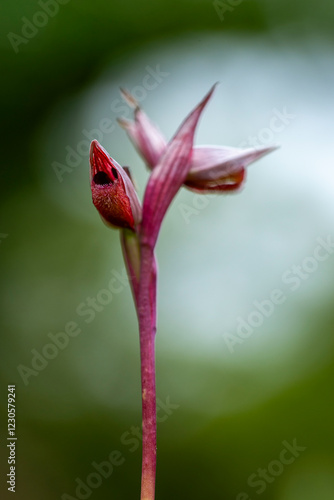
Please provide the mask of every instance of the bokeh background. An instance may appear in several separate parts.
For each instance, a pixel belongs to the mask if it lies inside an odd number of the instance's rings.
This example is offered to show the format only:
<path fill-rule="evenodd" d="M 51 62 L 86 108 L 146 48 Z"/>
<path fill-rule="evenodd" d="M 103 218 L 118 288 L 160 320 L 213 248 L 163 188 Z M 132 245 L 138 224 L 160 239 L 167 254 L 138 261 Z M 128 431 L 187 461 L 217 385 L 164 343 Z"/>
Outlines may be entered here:
<path fill-rule="evenodd" d="M 217 80 L 221 83 L 200 122 L 196 143 L 242 145 L 278 143 L 282 147 L 250 168 L 246 188 L 236 196 L 199 197 L 183 189 L 178 195 L 164 222 L 157 251 L 160 268 L 157 349 L 157 388 L 159 403 L 157 499 L 249 500 L 261 497 L 269 500 L 334 499 L 333 377 L 334 373 L 334 256 L 332 247 L 334 211 L 333 112 L 334 108 L 333 1 L 250 0 L 221 2 L 180 0 L 137 2 L 72 0 L 65 2 L 19 0 L 1 5 L 1 184 L 0 260 L 1 264 L 1 498 L 7 498 L 6 385 L 17 384 L 17 500 L 124 499 L 139 498 L 141 460 L 139 430 L 141 423 L 138 331 L 130 291 L 126 282 L 117 232 L 107 230 L 91 203 L 88 179 L 88 143 L 95 136 L 122 165 L 130 165 L 142 196 L 148 173 L 115 119 L 130 113 L 119 94 L 119 85 L 130 89 L 169 139 L 184 117 Z M 106 479 L 97 474 L 95 464 L 108 461 L 115 449 L 121 454 L 120 463 Z M 259 313 L 259 304 L 276 294 L 279 289 L 282 303 L 267 307 L 267 315 Z M 117 279 L 117 292 L 105 294 L 112 276 Z M 294 455 L 283 450 L 298 443 Z M 76 336 L 63 336 L 65 328 Z"/>

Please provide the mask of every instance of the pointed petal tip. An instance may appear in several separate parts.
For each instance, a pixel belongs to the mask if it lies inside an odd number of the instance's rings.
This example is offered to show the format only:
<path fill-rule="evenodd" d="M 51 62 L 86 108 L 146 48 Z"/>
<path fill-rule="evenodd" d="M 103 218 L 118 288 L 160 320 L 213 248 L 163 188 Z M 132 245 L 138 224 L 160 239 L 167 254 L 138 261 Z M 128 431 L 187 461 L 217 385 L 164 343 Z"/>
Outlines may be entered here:
<path fill-rule="evenodd" d="M 273 144 L 275 145 L 268 146 L 264 146 L 254 149 L 260 154 L 258 155 L 263 156 L 277 150 L 281 148 L 281 145 L 277 144 Z"/>
<path fill-rule="evenodd" d="M 90 162 L 92 166 L 94 156 L 98 151 L 99 153 L 101 147 L 98 141 L 94 139 L 91 143 L 90 148 Z"/>
<path fill-rule="evenodd" d="M 92 180 L 95 174 L 101 171 L 107 173 L 112 180 L 114 176 L 112 169 L 117 171 L 121 168 L 119 164 L 109 154 L 101 145 L 97 140 L 92 140 L 90 148 L 90 179 Z"/>
<path fill-rule="evenodd" d="M 99 147 L 99 142 L 95 139 L 91 141 L 90 150 L 91 151 L 95 149 L 97 147 Z"/>
<path fill-rule="evenodd" d="M 128 120 L 122 117 L 119 117 L 116 119 L 121 128 L 125 130 L 128 130 L 131 124 L 132 123 Z"/>
<path fill-rule="evenodd" d="M 120 88 L 120 92 L 123 98 L 128 105 L 132 108 L 136 109 L 140 106 L 139 105 L 136 99 L 132 96 L 128 90 L 121 87 Z"/>
<path fill-rule="evenodd" d="M 102 146 L 98 141 L 99 140 L 93 139 L 90 146 L 90 154 L 92 154 L 94 152 L 98 152 L 100 151 L 105 152 L 104 148 Z"/>
<path fill-rule="evenodd" d="M 277 145 L 272 145 L 270 146 L 262 146 L 253 148 L 249 148 L 241 150 L 240 149 L 239 159 L 242 163 L 243 161 L 243 166 L 246 167 L 252 163 L 261 159 L 268 154 L 276 150 L 281 146 Z"/>
<path fill-rule="evenodd" d="M 197 107 L 203 109 L 207 103 L 210 99 L 214 92 L 218 84 L 218 82 L 216 82 L 207 93 Z"/>
<path fill-rule="evenodd" d="M 262 146 L 264 147 L 259 149 L 264 149 L 262 150 L 266 151 L 270 152 L 278 149 L 282 147 L 281 146 L 280 144 L 272 144 L 274 145 L 266 146 Z"/>
<path fill-rule="evenodd" d="M 94 163 L 94 158 L 98 157 L 102 157 L 110 158 L 112 162 L 113 161 L 114 161 L 100 143 L 95 139 L 91 141 L 90 150 L 90 161 L 92 166 Z"/>
<path fill-rule="evenodd" d="M 187 132 L 188 138 L 193 143 L 193 138 L 196 127 L 199 119 L 206 105 L 210 99 L 216 87 L 217 83 L 215 83 L 204 97 L 190 113 L 183 122 L 176 133 L 174 139 L 179 135 L 181 138 L 181 134 L 185 131 Z"/>

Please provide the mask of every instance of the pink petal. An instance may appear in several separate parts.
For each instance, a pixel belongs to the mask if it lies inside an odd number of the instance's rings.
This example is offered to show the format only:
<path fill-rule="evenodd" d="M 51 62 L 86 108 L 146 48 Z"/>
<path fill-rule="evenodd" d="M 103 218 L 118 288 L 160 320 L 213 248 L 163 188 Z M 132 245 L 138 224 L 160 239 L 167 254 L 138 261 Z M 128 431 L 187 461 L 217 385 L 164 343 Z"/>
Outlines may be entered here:
<path fill-rule="evenodd" d="M 142 244 L 147 244 L 153 248 L 156 242 L 162 220 L 171 202 L 187 176 L 189 170 L 193 146 L 194 133 L 201 114 L 205 106 L 213 93 L 215 85 L 197 107 L 193 110 L 180 127 L 168 146 L 160 161 L 151 174 L 145 193 L 143 205 L 143 217 L 141 229 Z"/>
<path fill-rule="evenodd" d="M 218 181 L 224 177 L 228 177 L 238 172 L 263 156 L 275 150 L 277 146 L 244 149 L 228 147 L 220 147 L 201 146 L 194 147 L 191 168 L 187 177 L 187 181 L 197 182 L 202 181 Z"/>
<path fill-rule="evenodd" d="M 138 104 L 131 94 L 125 90 L 121 89 L 122 96 L 131 107 L 135 107 L 135 113 L 134 111 L 135 121 L 133 122 L 121 118 L 117 121 L 123 129 L 125 129 L 128 135 L 138 152 L 144 159 L 150 168 L 154 168 L 156 166 L 165 150 L 167 144 L 163 136 L 156 126 L 151 121 Z"/>
<path fill-rule="evenodd" d="M 194 146 L 191 161 L 191 165 L 185 182 L 185 186 L 190 189 L 200 192 L 229 191 L 237 190 L 243 183 L 230 178 L 236 174 L 242 173 L 247 166 L 263 156 L 276 149 L 276 146 L 244 149 L 221 146 Z M 127 131 L 128 135 L 150 169 L 153 169 L 159 161 L 167 146 L 166 141 L 158 129 L 141 109 L 135 99 L 126 91 L 122 91 L 123 97 L 130 106 L 135 108 L 135 122 L 120 119 L 119 122 L 123 128 Z"/>

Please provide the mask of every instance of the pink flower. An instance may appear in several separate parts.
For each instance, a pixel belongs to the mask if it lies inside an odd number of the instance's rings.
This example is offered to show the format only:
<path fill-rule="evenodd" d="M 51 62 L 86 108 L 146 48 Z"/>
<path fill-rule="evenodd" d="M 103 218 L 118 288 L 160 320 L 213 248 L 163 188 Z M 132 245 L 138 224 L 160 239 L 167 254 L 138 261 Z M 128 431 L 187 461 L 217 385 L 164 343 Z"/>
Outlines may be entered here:
<path fill-rule="evenodd" d="M 143 449 L 141 495 L 141 500 L 155 500 L 156 444 L 156 399 L 154 342 L 156 330 L 156 293 L 157 271 L 155 256 L 155 247 L 161 225 L 169 206 L 182 185 L 199 192 L 223 191 L 232 191 L 237 189 L 244 183 L 246 166 L 276 148 L 243 149 L 226 147 L 207 146 L 193 147 L 194 135 L 201 113 L 211 97 L 215 86 L 210 91 L 185 119 L 170 142 L 166 141 L 160 132 L 144 113 L 129 93 L 122 91 L 124 99 L 135 108 L 135 120 L 131 122 L 120 118 L 119 123 L 127 132 L 133 143 L 152 171 L 145 191 L 142 210 L 135 190 L 129 175 L 96 141 L 92 142 L 90 155 L 92 196 L 94 204 L 104 221 L 109 225 L 120 228 L 122 247 L 129 278 L 132 288 L 139 322 L 142 387 Z"/>
<path fill-rule="evenodd" d="M 141 206 L 134 187 L 129 176 L 123 168 L 112 158 L 108 154 L 95 139 L 91 144 L 90 155 L 90 178 L 93 202 L 104 222 L 111 227 L 126 228 L 134 230 L 141 220 Z"/>
<path fill-rule="evenodd" d="M 245 179 L 245 169 L 249 164 L 276 149 L 276 146 L 246 149 L 220 146 L 193 146 L 190 168 L 184 184 L 189 189 L 200 192 L 225 191 L 232 191 L 240 188 Z M 118 119 L 119 124 L 125 129 L 129 137 L 149 168 L 154 170 L 166 149 L 167 143 L 163 135 L 143 111 L 130 93 L 122 89 L 121 93 L 128 104 L 134 108 L 134 121 L 129 121 L 122 118 Z"/>

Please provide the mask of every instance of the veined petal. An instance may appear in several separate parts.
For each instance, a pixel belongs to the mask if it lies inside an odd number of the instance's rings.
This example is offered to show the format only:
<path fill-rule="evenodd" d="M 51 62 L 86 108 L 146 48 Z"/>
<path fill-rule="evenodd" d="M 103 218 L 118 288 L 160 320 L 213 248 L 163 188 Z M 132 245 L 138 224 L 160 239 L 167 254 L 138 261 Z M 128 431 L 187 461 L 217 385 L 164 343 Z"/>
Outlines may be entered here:
<path fill-rule="evenodd" d="M 139 223 L 141 219 L 141 210 L 140 203 L 133 185 L 129 177 L 125 171 L 107 152 L 95 139 L 91 144 L 90 157 L 90 177 L 93 203 L 99 212 L 104 222 L 113 227 L 134 229 Z"/>
<path fill-rule="evenodd" d="M 194 147 L 191 167 L 187 177 L 187 181 L 195 182 L 204 181 L 214 181 L 218 184 L 220 179 L 236 174 L 253 162 L 276 149 L 277 146 L 244 149 L 228 147 L 202 146 Z"/>
<path fill-rule="evenodd" d="M 143 218 L 141 228 L 141 233 L 142 243 L 147 244 L 153 248 L 156 242 L 162 220 L 172 200 L 186 178 L 190 167 L 194 135 L 198 121 L 203 110 L 214 90 L 215 85 L 200 103 L 188 116 L 178 130 L 174 137 L 168 145 L 166 150 L 157 166 L 154 169 L 151 175 L 145 192 L 143 206 Z"/>
<path fill-rule="evenodd" d="M 190 168 L 184 184 L 189 189 L 199 192 L 216 192 L 236 191 L 241 187 L 245 179 L 245 168 L 251 163 L 259 159 L 263 156 L 275 150 L 277 146 L 242 149 L 233 147 L 217 146 L 193 146 Z M 128 135 L 138 151 L 150 169 L 155 168 L 166 149 L 167 145 L 166 140 L 158 129 L 141 109 L 137 102 L 129 92 L 122 90 L 123 97 L 129 105 L 135 109 L 135 121 L 133 122 L 123 119 L 119 119 L 120 125 L 127 131 Z"/>
<path fill-rule="evenodd" d="M 123 118 L 118 119 L 118 122 L 122 128 L 126 131 L 130 139 L 139 153 L 147 164 L 151 169 L 155 167 L 159 161 L 167 146 L 167 142 L 157 127 L 153 124 L 144 111 L 140 108 L 138 104 L 128 91 L 121 89 L 122 96 L 130 106 L 135 108 L 134 115 L 135 121 L 130 121 Z"/>

